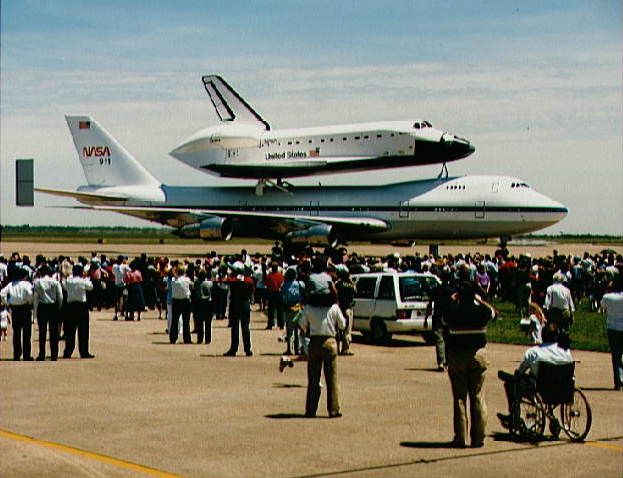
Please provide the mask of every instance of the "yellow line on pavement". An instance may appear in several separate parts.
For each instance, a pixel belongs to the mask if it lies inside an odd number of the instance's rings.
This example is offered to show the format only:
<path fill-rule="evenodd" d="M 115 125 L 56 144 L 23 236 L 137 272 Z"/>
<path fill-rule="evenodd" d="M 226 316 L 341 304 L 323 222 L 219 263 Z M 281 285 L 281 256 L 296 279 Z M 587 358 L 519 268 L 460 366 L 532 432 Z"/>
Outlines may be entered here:
<path fill-rule="evenodd" d="M 6 430 L 0 429 L 0 437 L 2 437 L 55 449 L 68 453 L 89 458 L 104 463 L 149 475 L 164 478 L 177 478 L 180 476 L 116 458 L 101 454 L 84 450 L 77 448 L 61 444 L 35 438 L 11 432 Z"/>
<path fill-rule="evenodd" d="M 601 448 L 611 449 L 616 451 L 623 452 L 623 446 L 608 444 L 609 443 L 595 442 L 590 441 L 592 442 L 585 442 L 586 445 L 588 445 Z"/>

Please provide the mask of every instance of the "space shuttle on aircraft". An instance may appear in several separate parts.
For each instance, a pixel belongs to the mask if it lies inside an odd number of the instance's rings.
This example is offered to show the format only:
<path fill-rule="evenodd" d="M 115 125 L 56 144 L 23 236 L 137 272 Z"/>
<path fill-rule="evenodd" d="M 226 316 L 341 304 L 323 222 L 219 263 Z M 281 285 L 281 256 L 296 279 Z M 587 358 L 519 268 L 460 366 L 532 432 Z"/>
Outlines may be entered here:
<path fill-rule="evenodd" d="M 434 164 L 442 164 L 467 157 L 475 151 L 474 146 L 467 140 L 435 128 L 427 120 L 390 121 L 294 129 L 273 130 L 270 126 L 224 79 L 216 74 L 202 77 L 203 83 L 222 124 L 200 130 L 182 142 L 170 152 L 172 156 L 196 169 L 222 177 L 256 179 L 262 182 L 275 180 L 279 183 L 285 178 Z"/>
<path fill-rule="evenodd" d="M 92 117 L 83 115 L 66 118 L 87 183 L 76 190 L 36 188 L 38 192 L 73 198 L 84 204 L 78 208 L 115 212 L 170 226 L 180 237 L 199 237 L 205 240 L 227 240 L 233 237 L 279 239 L 290 244 L 335 245 L 352 241 L 399 242 L 420 239 L 429 240 L 482 238 L 493 237 L 505 238 L 537 230 L 555 224 L 567 215 L 567 207 L 534 190 L 518 178 L 499 176 L 442 177 L 381 185 L 333 186 L 297 186 L 292 193 L 285 193 L 277 188 L 267 188 L 264 194 L 258 195 L 252 186 L 182 186 L 163 184 L 148 171 Z"/>

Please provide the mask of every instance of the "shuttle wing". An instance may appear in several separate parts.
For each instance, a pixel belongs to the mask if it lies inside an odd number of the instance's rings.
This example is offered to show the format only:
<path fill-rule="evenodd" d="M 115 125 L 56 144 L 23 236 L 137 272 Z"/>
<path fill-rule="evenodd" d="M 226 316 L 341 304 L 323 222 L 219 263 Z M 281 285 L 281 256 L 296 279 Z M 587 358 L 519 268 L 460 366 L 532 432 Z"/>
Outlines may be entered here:
<path fill-rule="evenodd" d="M 156 222 L 173 227 L 180 227 L 200 222 L 205 219 L 212 217 L 219 217 L 226 218 L 236 221 L 247 219 L 264 224 L 274 231 L 283 234 L 321 224 L 331 225 L 343 229 L 372 232 L 381 232 L 390 229 L 389 223 L 380 219 L 365 217 L 343 217 L 302 215 L 286 213 L 270 213 L 251 211 L 172 208 L 160 207 L 103 206 L 91 206 L 90 209 L 115 212 Z"/>

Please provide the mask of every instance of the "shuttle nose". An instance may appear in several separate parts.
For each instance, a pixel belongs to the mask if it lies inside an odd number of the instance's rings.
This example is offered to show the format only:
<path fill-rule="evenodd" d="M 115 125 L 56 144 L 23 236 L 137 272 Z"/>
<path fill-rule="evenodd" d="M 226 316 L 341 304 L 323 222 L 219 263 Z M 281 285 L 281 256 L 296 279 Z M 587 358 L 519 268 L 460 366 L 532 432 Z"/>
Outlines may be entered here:
<path fill-rule="evenodd" d="M 441 138 L 440 142 L 445 146 L 447 157 L 449 161 L 465 158 L 475 152 L 475 147 L 466 139 L 446 133 L 444 133 Z"/>

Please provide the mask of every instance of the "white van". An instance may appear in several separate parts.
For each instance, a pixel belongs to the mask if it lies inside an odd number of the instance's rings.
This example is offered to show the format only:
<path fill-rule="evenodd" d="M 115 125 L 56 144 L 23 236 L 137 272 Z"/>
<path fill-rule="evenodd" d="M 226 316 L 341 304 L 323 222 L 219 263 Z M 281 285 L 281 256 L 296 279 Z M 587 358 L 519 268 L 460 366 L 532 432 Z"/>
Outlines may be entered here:
<path fill-rule="evenodd" d="M 364 336 L 378 342 L 386 342 L 390 340 L 393 333 L 421 333 L 427 343 L 431 343 L 435 340 L 432 335 L 432 317 L 429 317 L 425 328 L 424 320 L 431 292 L 435 288 L 441 283 L 437 277 L 429 274 L 388 272 L 353 274 L 356 287 L 353 329 L 361 332 Z"/>

